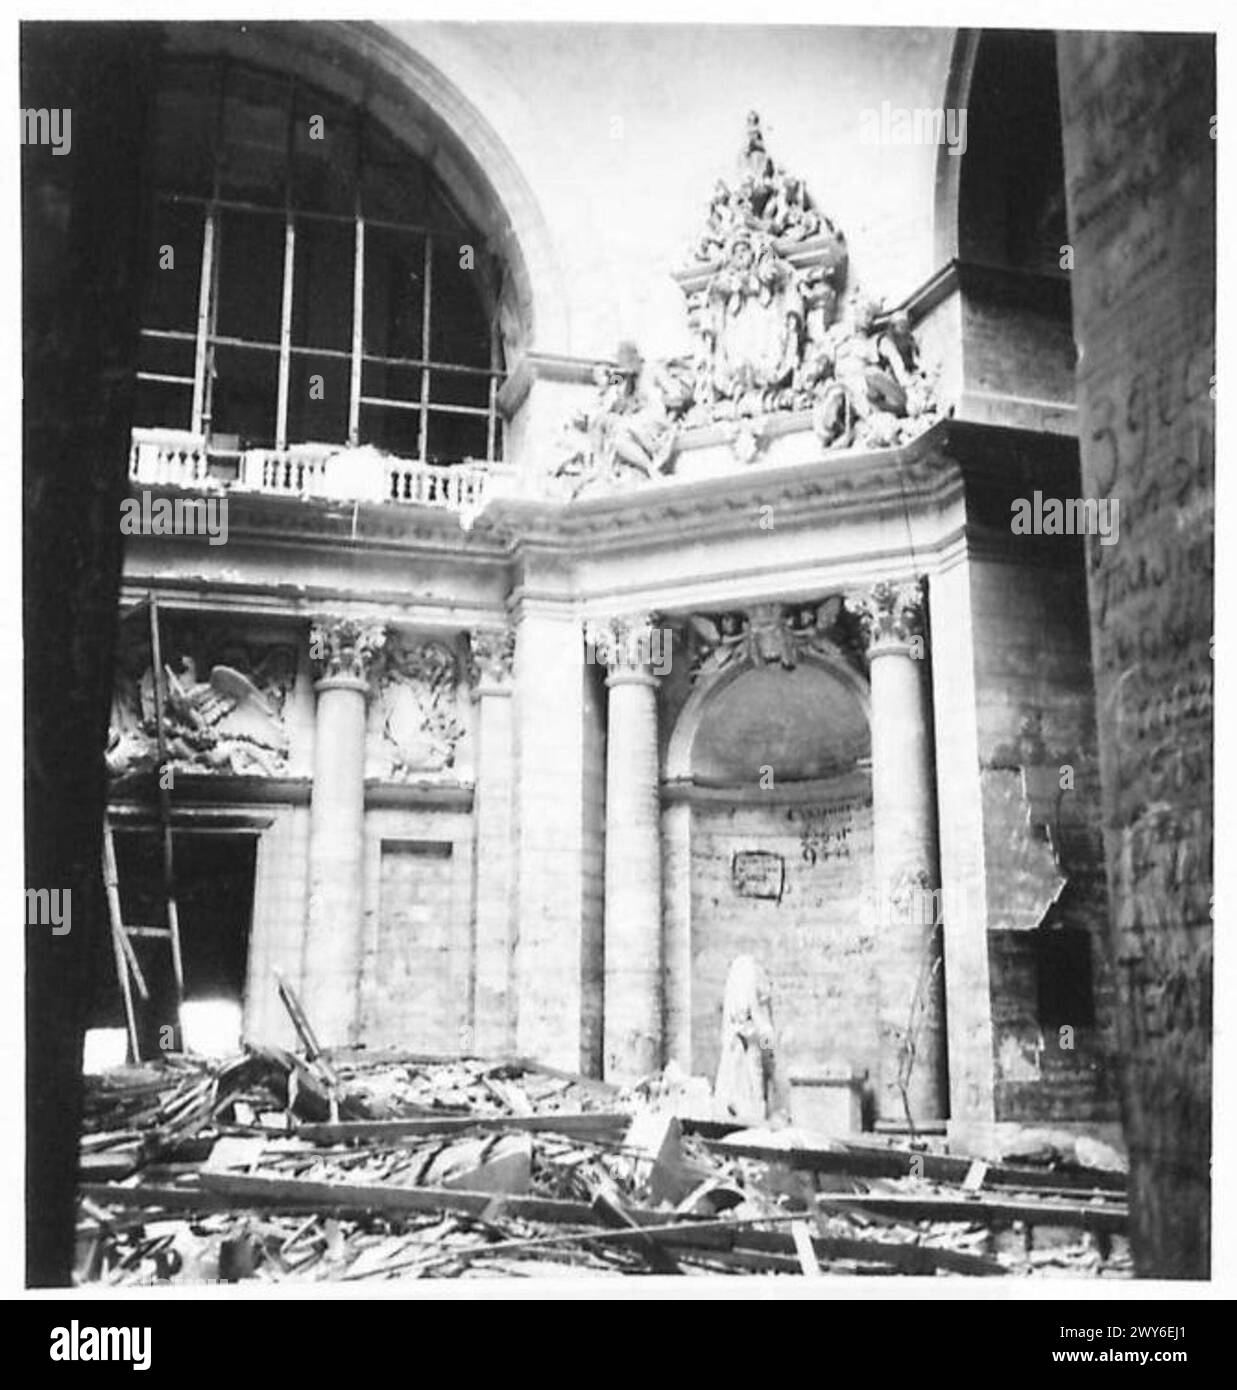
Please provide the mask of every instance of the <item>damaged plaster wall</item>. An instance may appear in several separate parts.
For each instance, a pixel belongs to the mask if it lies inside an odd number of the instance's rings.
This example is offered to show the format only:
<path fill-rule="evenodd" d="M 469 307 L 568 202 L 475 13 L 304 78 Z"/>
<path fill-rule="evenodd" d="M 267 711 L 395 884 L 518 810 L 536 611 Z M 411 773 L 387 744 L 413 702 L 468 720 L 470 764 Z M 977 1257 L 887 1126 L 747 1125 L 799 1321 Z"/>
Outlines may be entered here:
<path fill-rule="evenodd" d="M 1010 563 L 1007 552 L 1000 560 L 979 561 L 973 570 L 981 778 L 988 891 L 988 939 L 992 997 L 995 1119 L 1028 1123 L 1069 1120 L 1109 1124 L 1117 1120 L 1116 1098 L 1105 1066 L 1115 1047 L 1111 968 L 1105 946 L 1106 899 L 1099 825 L 1099 791 L 1090 666 L 1082 614 L 1084 600 L 1081 567 Z M 1087 940 L 1093 1000 L 1079 1002 L 1077 1019 L 1046 1018 L 1043 993 L 1060 967 L 1044 934 L 1064 930 L 1082 933 Z"/>

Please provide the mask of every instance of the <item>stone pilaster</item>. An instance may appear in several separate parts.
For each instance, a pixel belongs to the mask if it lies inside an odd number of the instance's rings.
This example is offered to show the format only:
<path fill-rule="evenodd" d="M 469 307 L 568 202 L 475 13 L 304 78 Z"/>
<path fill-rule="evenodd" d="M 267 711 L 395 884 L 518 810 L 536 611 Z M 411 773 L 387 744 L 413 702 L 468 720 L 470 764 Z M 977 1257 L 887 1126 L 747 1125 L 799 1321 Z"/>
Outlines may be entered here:
<path fill-rule="evenodd" d="M 516 861 L 515 960 L 516 1052 L 571 1071 L 585 1070 L 588 1064 L 582 1038 L 586 975 L 601 971 L 590 959 L 593 930 L 585 884 L 585 795 L 588 776 L 596 775 L 586 764 L 584 737 L 586 695 L 579 620 L 570 596 L 521 595 L 514 606 L 516 638 L 513 714 L 517 766 L 515 831 Z"/>
<path fill-rule="evenodd" d="M 386 641 L 383 627 L 350 619 L 326 619 L 312 626 L 309 646 L 317 677 L 314 688 L 317 696 L 310 819 L 308 915 L 302 973 L 304 1006 L 319 1041 L 325 1046 L 344 1045 L 352 1041 L 357 1018 L 364 907 L 364 798 L 366 711 L 373 662 Z"/>
<path fill-rule="evenodd" d="M 470 637 L 470 672 L 477 711 L 477 752 L 475 785 L 476 883 L 475 979 L 473 1046 L 481 1054 L 499 1054 L 515 1048 L 515 1002 L 512 988 L 514 939 L 513 904 L 514 872 L 514 813 L 512 683 L 515 632 L 509 627 L 475 630 Z"/>
<path fill-rule="evenodd" d="M 607 1078 L 624 1079 L 645 1075 L 659 1068 L 662 1060 L 661 854 L 660 847 L 657 715 L 657 679 L 652 669 L 654 647 L 651 619 L 644 614 L 589 625 L 586 638 L 608 670 L 605 888 L 604 1072 Z"/>
<path fill-rule="evenodd" d="M 848 605 L 860 615 L 867 633 L 871 688 L 872 763 L 877 954 L 879 978 L 880 1065 L 877 1080 L 877 1119 L 905 1125 L 907 1107 L 914 1123 L 936 1122 L 946 1117 L 946 1075 L 937 830 L 927 685 L 923 586 L 919 580 L 880 584 L 846 597 Z"/>

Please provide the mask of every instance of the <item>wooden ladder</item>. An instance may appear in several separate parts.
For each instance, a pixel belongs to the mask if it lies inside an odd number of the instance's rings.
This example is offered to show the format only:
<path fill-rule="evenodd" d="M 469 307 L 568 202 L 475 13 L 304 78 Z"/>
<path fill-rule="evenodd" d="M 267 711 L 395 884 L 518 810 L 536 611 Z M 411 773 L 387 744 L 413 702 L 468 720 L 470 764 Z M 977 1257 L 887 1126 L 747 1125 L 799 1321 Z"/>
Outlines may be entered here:
<path fill-rule="evenodd" d="M 133 1061 L 142 1060 L 133 991 L 135 985 L 143 1003 L 150 1003 L 150 992 L 133 945 L 135 939 L 152 939 L 169 943 L 175 992 L 175 1029 L 179 1034 L 181 1006 L 184 998 L 184 973 L 175 885 L 170 793 L 161 776 L 166 760 L 164 675 L 157 604 L 153 590 L 146 600 L 122 616 L 127 618 L 148 606 L 154 691 L 157 753 L 156 768 L 165 905 L 165 925 L 130 925 L 123 920 L 113 829 L 105 813 L 103 828 L 103 874 L 108 906 L 114 958 L 125 1007 L 127 1029 Z"/>

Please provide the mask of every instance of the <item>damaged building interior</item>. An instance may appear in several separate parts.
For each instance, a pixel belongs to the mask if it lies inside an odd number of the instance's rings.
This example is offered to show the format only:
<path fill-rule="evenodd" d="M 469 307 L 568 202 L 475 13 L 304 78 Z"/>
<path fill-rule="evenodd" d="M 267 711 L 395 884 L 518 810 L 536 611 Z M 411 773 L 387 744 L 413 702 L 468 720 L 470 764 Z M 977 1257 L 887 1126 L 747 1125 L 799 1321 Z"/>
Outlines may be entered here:
<path fill-rule="evenodd" d="M 27 883 L 72 887 L 73 932 L 28 928 L 30 1282 L 135 1284 L 646 1274 L 1205 1276 L 1209 1251 L 1214 67 L 1207 37 L 992 30 L 196 22 L 24 28 L 23 106 L 74 108 L 74 159 L 26 148 Z M 1024 499 L 1119 498 L 1112 535 L 1022 534 L 1009 520 Z M 902 141 L 897 118 L 941 117 Z M 141 525 L 117 528 L 125 499 L 138 499 Z"/>

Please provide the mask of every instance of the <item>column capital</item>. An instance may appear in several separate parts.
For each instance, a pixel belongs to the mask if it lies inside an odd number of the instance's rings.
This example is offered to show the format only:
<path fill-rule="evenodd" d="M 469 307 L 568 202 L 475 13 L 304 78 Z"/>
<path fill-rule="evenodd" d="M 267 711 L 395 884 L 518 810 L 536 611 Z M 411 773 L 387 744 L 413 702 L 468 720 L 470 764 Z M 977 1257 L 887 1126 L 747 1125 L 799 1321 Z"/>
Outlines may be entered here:
<path fill-rule="evenodd" d="M 608 670 L 607 685 L 634 681 L 656 685 L 656 677 L 669 669 L 669 652 L 665 649 L 671 635 L 665 630 L 655 627 L 650 612 L 634 613 L 587 620 L 585 627 L 586 660 L 590 664 L 603 664 Z"/>
<path fill-rule="evenodd" d="M 474 629 L 469 634 L 469 649 L 468 672 L 475 695 L 488 694 L 509 694 L 512 680 L 516 631 L 510 625 Z"/>
<path fill-rule="evenodd" d="M 375 662 L 385 647 L 387 634 L 383 624 L 348 618 L 322 617 L 312 623 L 310 633 L 310 655 L 316 679 L 315 690 L 350 685 L 367 690 Z"/>
<path fill-rule="evenodd" d="M 866 588 L 848 592 L 845 598 L 846 606 L 859 617 L 868 641 L 868 656 L 908 650 L 916 638 L 922 637 L 926 607 L 925 588 L 922 577 L 898 581 L 880 581 Z"/>

